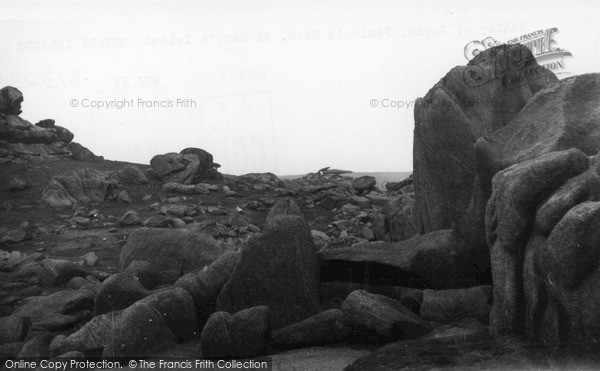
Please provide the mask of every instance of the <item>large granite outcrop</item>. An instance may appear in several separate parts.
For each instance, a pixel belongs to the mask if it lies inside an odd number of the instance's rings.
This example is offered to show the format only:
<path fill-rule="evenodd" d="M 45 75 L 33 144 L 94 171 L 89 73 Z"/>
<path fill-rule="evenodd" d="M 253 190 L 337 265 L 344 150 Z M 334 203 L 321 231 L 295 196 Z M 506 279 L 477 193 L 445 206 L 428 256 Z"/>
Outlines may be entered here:
<path fill-rule="evenodd" d="M 196 184 L 208 180 L 219 180 L 223 176 L 216 170 L 221 166 L 213 162 L 213 156 L 206 151 L 198 148 L 187 148 L 178 153 L 168 153 L 154 156 L 150 162 L 151 166 L 158 178 L 165 182 L 171 182 L 189 185 L 190 184 Z"/>
<path fill-rule="evenodd" d="M 414 166 L 414 182 L 416 195 L 415 216 L 419 234 L 436 230 L 459 227 L 467 211 L 472 192 L 476 169 L 476 157 L 473 151 L 473 146 L 478 138 L 489 134 L 507 125 L 523 108 L 535 93 L 555 83 L 558 79 L 548 70 L 539 66 L 528 49 L 520 45 L 503 45 L 486 50 L 471 60 L 467 66 L 455 67 L 429 91 L 425 97 L 417 100 L 414 113 L 415 120 L 413 156 Z"/>
<path fill-rule="evenodd" d="M 87 152 L 91 153 L 88 149 L 76 143 L 71 143 L 75 135 L 64 127 L 55 124 L 55 120 L 49 119 L 42 120 L 34 125 L 28 121 L 20 117 L 23 95 L 19 90 L 13 87 L 8 86 L 0 89 L 0 162 L 12 161 L 16 159 L 37 160 L 47 160 L 69 158 L 81 159 L 80 153 Z M 97 157 L 92 154 L 93 159 L 102 159 Z"/>
<path fill-rule="evenodd" d="M 599 280 L 597 251 L 598 208 L 600 179 L 598 173 L 598 153 L 600 144 L 600 74 L 589 74 L 570 78 L 538 93 L 507 126 L 477 141 L 475 148 L 478 158 L 476 183 L 469 212 L 471 241 L 483 239 L 482 232 L 490 249 L 494 294 L 494 303 L 491 313 L 491 329 L 495 334 L 517 333 L 555 343 L 568 344 L 597 342 L 600 338 L 600 327 L 596 325 L 600 316 L 598 309 L 600 297 L 593 288 Z"/>
<path fill-rule="evenodd" d="M 422 234 L 448 227 L 452 229 L 477 256 L 483 257 L 488 251 L 493 287 L 493 304 L 490 314 L 491 332 L 498 335 L 515 334 L 558 344 L 595 344 L 600 341 L 600 296 L 595 289 L 600 281 L 597 245 L 600 222 L 600 178 L 598 153 L 600 146 L 600 74 L 586 74 L 558 81 L 550 72 L 538 65 L 525 47 L 504 45 L 486 50 L 471 61 L 468 66 L 452 69 L 415 107 L 414 165 L 416 222 Z M 353 257 L 372 255 L 368 260 L 379 261 L 384 254 L 374 250 L 362 251 Z M 400 254 L 394 250 L 388 262 L 397 261 Z"/>

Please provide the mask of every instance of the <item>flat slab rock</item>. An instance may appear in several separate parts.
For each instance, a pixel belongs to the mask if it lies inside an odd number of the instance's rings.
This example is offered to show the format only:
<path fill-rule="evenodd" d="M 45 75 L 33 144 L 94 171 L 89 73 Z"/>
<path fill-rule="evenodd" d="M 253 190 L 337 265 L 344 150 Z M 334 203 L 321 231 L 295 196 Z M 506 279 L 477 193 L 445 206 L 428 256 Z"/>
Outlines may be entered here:
<path fill-rule="evenodd" d="M 344 269 L 353 263 L 375 264 L 380 266 L 370 268 L 369 276 L 385 276 L 386 282 L 377 282 L 386 284 L 407 286 L 421 288 L 454 288 L 475 286 L 485 279 L 482 275 L 483 270 L 478 265 L 479 253 L 469 246 L 452 230 L 439 230 L 415 237 L 408 240 L 397 242 L 375 242 L 340 248 L 327 248 L 319 250 L 319 258 L 327 264 L 322 270 L 323 281 L 347 281 L 342 277 L 335 277 L 355 269 Z"/>
<path fill-rule="evenodd" d="M 327 249 L 323 249 L 319 253 L 322 260 L 343 260 L 361 262 L 373 262 L 380 263 L 406 269 L 410 268 L 411 262 L 421 250 L 437 249 L 446 245 L 452 249 L 453 232 L 450 230 L 444 230 L 436 233 L 436 237 L 441 237 L 433 239 L 422 236 L 416 238 L 412 240 L 395 243 L 377 242 L 347 247 Z"/>

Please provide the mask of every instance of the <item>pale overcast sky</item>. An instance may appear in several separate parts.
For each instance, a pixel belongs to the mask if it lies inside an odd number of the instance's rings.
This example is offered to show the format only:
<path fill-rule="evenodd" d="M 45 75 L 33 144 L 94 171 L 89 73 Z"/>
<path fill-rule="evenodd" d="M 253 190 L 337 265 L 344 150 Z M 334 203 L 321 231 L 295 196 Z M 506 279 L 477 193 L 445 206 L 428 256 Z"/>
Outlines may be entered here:
<path fill-rule="evenodd" d="M 491 36 L 502 42 L 537 30 L 555 27 L 560 31 L 554 36 L 558 46 L 573 53 L 564 66 L 572 74 L 599 72 L 600 6 L 594 1 L 492 2 L 490 6 L 478 1 L 200 1 L 4 1 L 0 3 L 1 84 L 18 87 L 25 94 L 22 117 L 33 123 L 49 117 L 74 132 L 76 140 L 107 159 L 146 163 L 156 154 L 177 152 L 186 147 L 200 147 L 212 153 L 224 173 L 236 174 L 270 171 L 281 175 L 306 173 L 327 166 L 358 171 L 412 171 L 413 100 L 424 95 L 451 67 L 467 64 L 463 49 L 468 42 Z M 161 101 L 166 107 L 148 107 L 142 101 Z M 110 101 L 113 107 L 99 109 L 90 106 Z M 391 102 L 401 101 L 410 107 L 390 107 Z"/>

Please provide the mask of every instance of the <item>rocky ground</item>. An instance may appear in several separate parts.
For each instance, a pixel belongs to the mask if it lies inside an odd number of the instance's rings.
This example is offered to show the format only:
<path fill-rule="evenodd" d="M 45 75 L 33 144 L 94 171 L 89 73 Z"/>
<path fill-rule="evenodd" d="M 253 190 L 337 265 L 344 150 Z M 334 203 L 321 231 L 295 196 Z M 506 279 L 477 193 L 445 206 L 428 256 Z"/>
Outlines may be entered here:
<path fill-rule="evenodd" d="M 378 189 L 374 177 L 351 177 L 346 171 L 324 168 L 299 178 L 282 180 L 272 173 L 254 173 L 237 176 L 221 174 L 211 154 L 197 147 L 154 156 L 146 165 L 104 160 L 73 140 L 74 134 L 49 119 L 32 124 L 20 117 L 23 95 L 14 87 L 0 89 L 0 356 L 4 359 L 148 359 L 269 359 L 276 370 L 488 369 L 595 369 L 599 367 L 600 313 L 598 246 L 600 221 L 599 128 L 600 77 L 594 73 L 560 81 L 537 63 L 525 47 L 501 45 L 484 51 L 467 65 L 454 68 L 415 105 L 414 176 Z"/>
<path fill-rule="evenodd" d="M 81 333 L 104 312 L 100 305 L 125 308 L 156 290 L 164 290 L 165 285 L 148 284 L 149 291 L 135 283 L 132 292 L 125 282 L 118 282 L 118 297 L 108 294 L 107 304 L 101 299 L 108 283 L 122 271 L 119 260 L 129 237 L 134 231 L 161 228 L 157 233 L 164 236 L 169 231 L 196 230 L 205 234 L 218 252 L 208 260 L 200 262 L 193 270 L 199 271 L 223 252 L 240 250 L 267 227 L 267 215 L 272 212 L 297 213 L 307 221 L 312 254 L 324 247 L 347 247 L 376 239 L 373 222 L 390 201 L 409 200 L 412 193 L 409 180 L 402 191 L 381 191 L 374 187 L 374 179 L 365 177 L 353 182 L 353 178 L 329 169 L 297 179 L 282 181 L 272 174 L 252 174 L 240 177 L 228 176 L 202 184 L 206 189 L 200 193 L 167 189 L 164 180 L 156 177 L 151 166 L 104 160 L 82 161 L 69 157 L 14 156 L 0 165 L 1 233 L 0 288 L 2 327 L 6 334 L 0 349 L 2 357 L 60 355 L 55 340 Z M 321 340 L 318 333 L 315 341 L 299 339 L 305 345 L 331 344 L 331 348 L 307 348 L 306 352 L 293 352 L 293 340 L 281 339 L 278 347 L 268 341 L 257 350 L 243 355 L 279 354 L 272 361 L 285 369 L 286 365 L 322 365 L 325 359 L 336 370 L 374 349 L 374 344 L 357 342 L 345 335 L 329 340 Z M 55 194 L 44 198 L 54 178 L 86 169 L 89 174 L 117 174 L 125 168 L 139 170 L 143 179 L 128 182 L 116 176 L 118 189 L 107 191 L 102 200 L 58 207 L 53 203 L 69 199 Z M 325 287 L 315 293 L 322 301 L 315 304 L 315 313 L 323 308 L 338 308 L 350 286 L 337 289 L 335 283 L 329 288 Z M 197 323 L 181 347 L 173 352 L 191 357 L 201 357 L 200 329 Z M 64 347 L 88 356 L 102 355 L 102 348 L 79 344 Z M 84 186 L 76 191 L 94 193 L 96 184 L 88 189 Z M 133 349 L 130 357 L 147 350 Z M 339 317 L 340 311 L 324 312 Z M 381 228 L 385 239 L 386 228 Z M 402 201 L 397 208 L 406 206 Z M 359 180 L 365 183 L 362 190 Z"/>

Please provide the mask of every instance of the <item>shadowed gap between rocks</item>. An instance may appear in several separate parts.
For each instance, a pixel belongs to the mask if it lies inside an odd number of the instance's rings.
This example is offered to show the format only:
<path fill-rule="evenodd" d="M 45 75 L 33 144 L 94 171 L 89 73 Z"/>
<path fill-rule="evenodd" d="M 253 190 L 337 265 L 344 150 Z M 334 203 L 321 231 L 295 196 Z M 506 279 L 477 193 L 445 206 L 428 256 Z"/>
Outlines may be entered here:
<path fill-rule="evenodd" d="M 479 285 L 491 284 L 492 280 L 490 271 L 485 271 L 470 275 L 465 275 L 461 277 L 455 277 L 446 284 L 441 284 L 416 274 L 385 264 L 373 262 L 354 262 L 342 260 L 329 260 L 320 262 L 321 282 L 351 282 L 376 286 L 401 286 L 419 289 L 437 289 L 466 288 Z"/>

